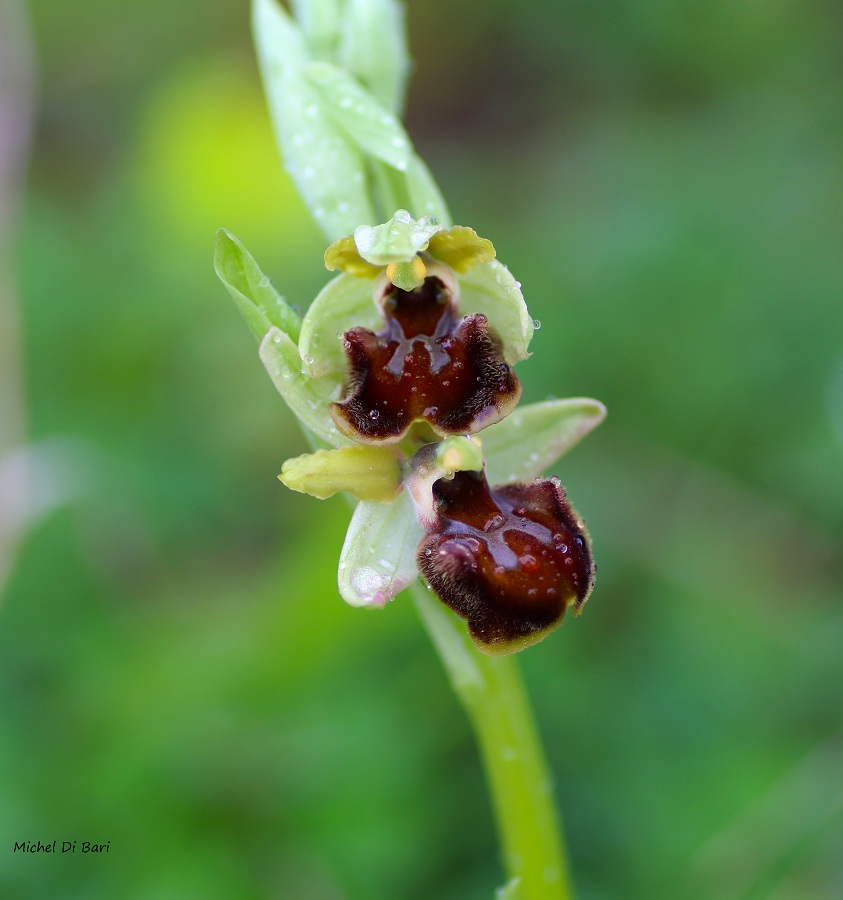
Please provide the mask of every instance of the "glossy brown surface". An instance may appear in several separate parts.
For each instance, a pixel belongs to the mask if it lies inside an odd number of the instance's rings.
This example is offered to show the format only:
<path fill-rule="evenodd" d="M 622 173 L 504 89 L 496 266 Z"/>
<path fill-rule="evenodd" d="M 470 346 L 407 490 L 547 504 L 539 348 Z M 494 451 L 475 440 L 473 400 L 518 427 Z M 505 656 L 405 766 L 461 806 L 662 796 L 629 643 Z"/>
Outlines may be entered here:
<path fill-rule="evenodd" d="M 532 643 L 560 624 L 568 605 L 580 609 L 592 588 L 594 568 L 586 531 L 565 498 L 565 492 L 556 480 L 539 479 L 528 484 L 516 484 L 490 489 L 483 473 L 458 472 L 451 481 L 438 480 L 433 489 L 439 520 L 435 531 L 422 540 L 417 554 L 420 571 L 443 602 L 468 621 L 471 636 L 486 652 L 501 653 Z"/>
<path fill-rule="evenodd" d="M 439 278 L 429 276 L 421 287 L 409 292 L 391 285 L 382 304 L 387 327 L 377 334 L 360 327 L 344 333 L 344 346 L 349 362 L 349 374 L 344 400 L 331 404 L 331 413 L 340 431 L 352 439 L 370 442 L 399 440 L 416 420 L 425 420 L 441 435 L 471 433 L 506 416 L 517 404 L 521 391 L 520 382 L 502 358 L 500 344 L 482 313 L 460 318 L 455 313 L 450 293 Z"/>

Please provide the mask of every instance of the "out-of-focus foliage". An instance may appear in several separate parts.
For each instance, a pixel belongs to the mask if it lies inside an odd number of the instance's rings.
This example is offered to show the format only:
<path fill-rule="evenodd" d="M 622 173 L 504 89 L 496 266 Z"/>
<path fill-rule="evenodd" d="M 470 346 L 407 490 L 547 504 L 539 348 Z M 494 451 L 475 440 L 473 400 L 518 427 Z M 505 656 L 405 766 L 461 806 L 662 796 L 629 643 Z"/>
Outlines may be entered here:
<path fill-rule="evenodd" d="M 281 461 L 306 449 L 211 266 L 213 234 L 222 225 L 244 239 L 288 301 L 304 307 L 325 281 L 322 240 L 277 162 L 241 4 L 32 0 L 31 10 L 42 75 L 39 122 L 18 249 L 31 439 L 61 439 L 62 476 L 85 489 L 27 537 L 0 609 L 0 895 L 18 898 L 264 898 L 396 900 L 489 898 L 496 882 L 491 817 L 468 728 L 405 597 L 378 613 L 349 609 L 337 596 L 334 568 L 349 512 L 339 499 L 312 504 L 277 483 Z M 843 535 L 843 310 L 841 299 L 843 83 L 839 64 L 842 20 L 835 4 L 812 3 L 426 0 L 408 9 L 414 58 L 407 130 L 440 182 L 456 218 L 493 239 L 542 325 L 520 370 L 527 401 L 586 394 L 607 402 L 610 419 L 558 472 L 592 531 L 599 576 L 585 615 L 522 657 L 558 783 L 581 898 L 715 898 L 829 900 L 843 895 L 841 539 Z M 12 854 L 15 840 L 112 841 L 108 857 Z"/>

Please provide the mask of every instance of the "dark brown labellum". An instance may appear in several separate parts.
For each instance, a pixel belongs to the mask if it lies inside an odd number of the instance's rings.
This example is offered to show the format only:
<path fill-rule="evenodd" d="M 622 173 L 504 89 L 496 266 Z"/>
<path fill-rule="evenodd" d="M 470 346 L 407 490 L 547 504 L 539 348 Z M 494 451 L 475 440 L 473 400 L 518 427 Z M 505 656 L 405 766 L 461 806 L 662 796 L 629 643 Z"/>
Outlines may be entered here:
<path fill-rule="evenodd" d="M 520 382 L 502 358 L 500 342 L 482 313 L 458 318 L 451 291 L 439 277 L 429 276 L 419 288 L 408 292 L 390 284 L 381 304 L 387 327 L 377 334 L 360 327 L 344 333 L 344 346 L 349 362 L 349 374 L 343 401 L 331 404 L 331 414 L 339 430 L 353 440 L 368 442 L 394 442 L 403 437 L 415 421 L 426 420 L 439 435 L 472 433 L 505 417 L 516 406 L 521 394 Z"/>
<path fill-rule="evenodd" d="M 451 480 L 441 479 L 432 486 L 438 521 L 418 547 L 418 565 L 423 576 L 442 601 L 468 622 L 470 635 L 481 650 L 491 654 L 510 653 L 536 642 L 560 624 L 569 605 L 579 612 L 593 586 L 594 566 L 586 530 L 569 504 L 557 479 L 538 479 L 528 484 L 513 484 L 491 489 L 482 473 L 458 472 Z"/>

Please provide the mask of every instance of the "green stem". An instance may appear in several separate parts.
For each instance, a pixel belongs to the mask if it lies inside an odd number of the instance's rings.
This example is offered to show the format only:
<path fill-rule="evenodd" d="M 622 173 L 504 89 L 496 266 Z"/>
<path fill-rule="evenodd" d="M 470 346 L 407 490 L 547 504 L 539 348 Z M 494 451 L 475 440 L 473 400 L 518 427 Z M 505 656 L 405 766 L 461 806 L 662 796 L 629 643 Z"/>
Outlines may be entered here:
<path fill-rule="evenodd" d="M 430 634 L 455 690 L 469 717 L 479 744 L 492 798 L 508 881 L 498 896 L 502 900 L 569 900 L 573 897 L 564 845 L 553 801 L 552 786 L 537 730 L 516 662 L 513 657 L 489 657 L 477 652 L 433 594 L 417 582 L 412 590 L 420 615 Z"/>

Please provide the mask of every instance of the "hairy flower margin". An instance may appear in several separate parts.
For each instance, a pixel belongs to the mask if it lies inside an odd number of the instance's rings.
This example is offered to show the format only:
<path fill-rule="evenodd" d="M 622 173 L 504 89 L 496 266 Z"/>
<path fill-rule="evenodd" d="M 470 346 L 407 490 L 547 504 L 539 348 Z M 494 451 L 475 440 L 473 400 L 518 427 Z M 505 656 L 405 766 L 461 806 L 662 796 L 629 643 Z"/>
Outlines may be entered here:
<path fill-rule="evenodd" d="M 288 487 L 322 498 L 345 490 L 358 500 L 340 556 L 337 585 L 344 600 L 357 607 L 383 607 L 420 575 L 441 600 L 468 623 L 470 637 L 481 651 L 493 655 L 510 653 L 536 642 L 560 625 L 569 606 L 579 613 L 593 585 L 594 567 L 586 528 L 569 504 L 558 478 L 540 478 L 571 446 L 603 420 L 606 410 L 598 401 L 577 397 L 516 407 L 522 389 L 512 367 L 527 358 L 534 327 L 518 283 L 496 259 L 493 245 L 466 227 L 445 228 L 431 215 L 415 221 L 406 210 L 398 210 L 386 224 L 362 226 L 331 244 L 324 257 L 328 268 L 341 271 L 317 296 L 302 320 L 276 292 L 241 243 L 224 229 L 217 234 L 216 270 L 260 342 L 260 357 L 277 389 L 308 433 L 316 451 L 286 462 L 279 477 Z"/>
<path fill-rule="evenodd" d="M 218 232 L 214 267 L 260 344 L 260 357 L 277 389 L 297 417 L 316 451 L 286 462 L 279 477 L 289 487 L 322 498 L 343 490 L 358 500 L 340 556 L 338 579 L 340 595 L 353 606 L 382 607 L 420 575 L 445 604 L 466 620 L 473 642 L 487 654 L 505 654 L 534 643 L 560 624 L 568 606 L 580 611 L 592 586 L 594 569 L 588 536 L 558 480 L 539 476 L 605 416 L 605 408 L 595 400 L 576 398 L 517 407 L 522 388 L 513 368 L 528 357 L 534 327 L 518 283 L 496 258 L 493 245 L 465 226 L 453 226 L 443 196 L 400 122 L 409 64 L 401 5 L 393 0 L 291 0 L 292 16 L 275 0 L 253 0 L 253 29 L 270 113 L 285 167 L 328 243 L 325 266 L 341 273 L 324 287 L 302 318 L 280 297 L 241 243 L 226 230 Z"/>

